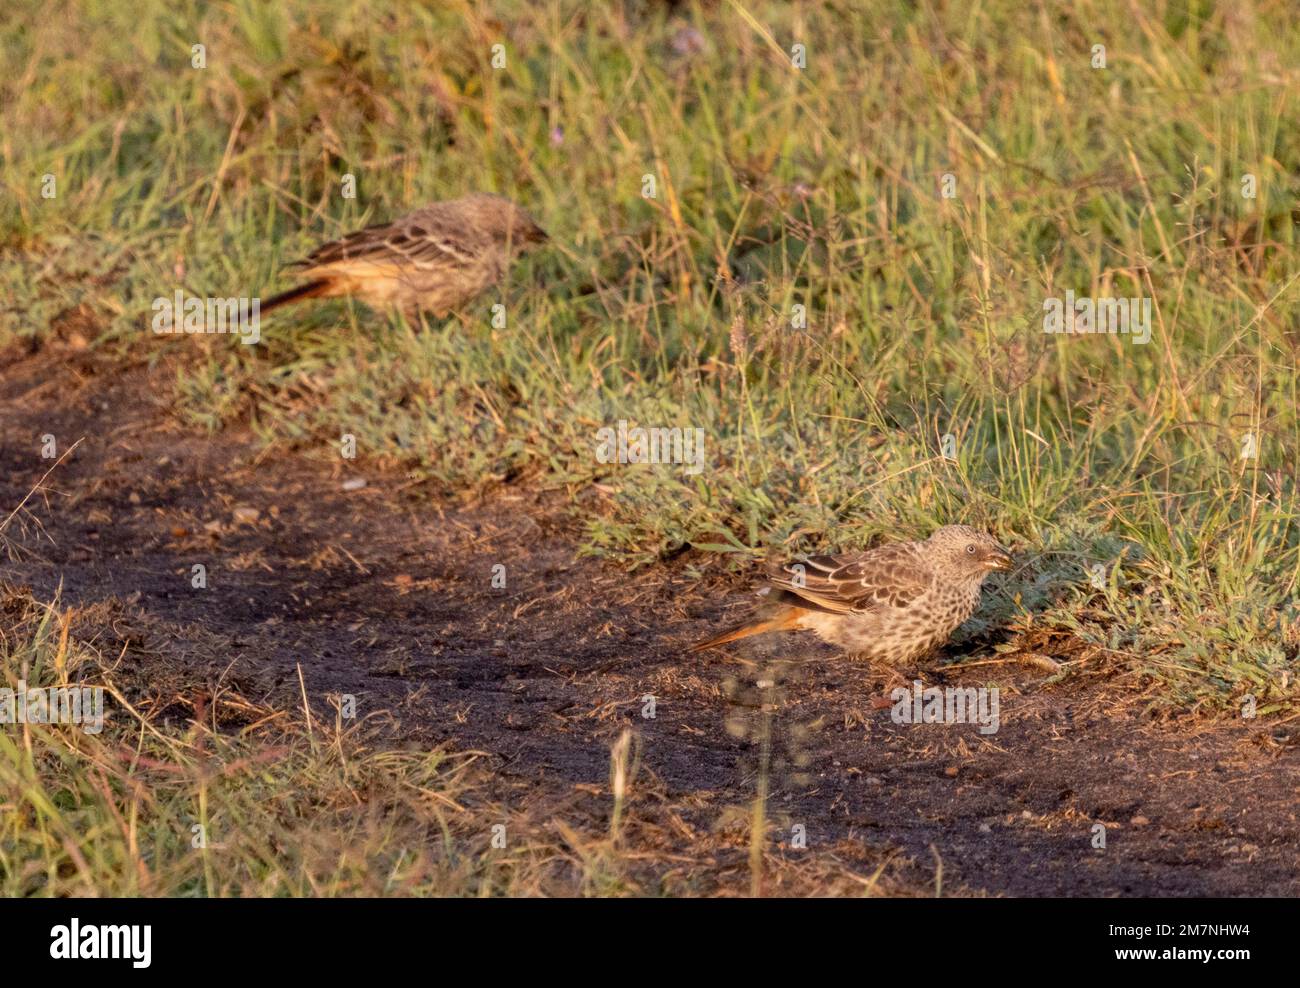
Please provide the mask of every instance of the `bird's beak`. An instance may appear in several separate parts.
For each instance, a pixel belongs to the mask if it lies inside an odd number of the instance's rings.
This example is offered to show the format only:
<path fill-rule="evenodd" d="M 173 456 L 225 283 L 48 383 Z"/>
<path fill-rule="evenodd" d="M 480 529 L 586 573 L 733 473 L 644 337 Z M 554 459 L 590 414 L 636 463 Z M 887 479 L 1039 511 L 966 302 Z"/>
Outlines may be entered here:
<path fill-rule="evenodd" d="M 542 244 L 548 242 L 550 238 L 548 233 L 539 227 L 534 227 L 528 239 L 531 243 Z"/>
<path fill-rule="evenodd" d="M 1006 550 L 998 549 L 990 555 L 986 561 L 986 566 L 993 571 L 1006 571 L 1011 569 L 1013 563 L 1011 555 Z"/>

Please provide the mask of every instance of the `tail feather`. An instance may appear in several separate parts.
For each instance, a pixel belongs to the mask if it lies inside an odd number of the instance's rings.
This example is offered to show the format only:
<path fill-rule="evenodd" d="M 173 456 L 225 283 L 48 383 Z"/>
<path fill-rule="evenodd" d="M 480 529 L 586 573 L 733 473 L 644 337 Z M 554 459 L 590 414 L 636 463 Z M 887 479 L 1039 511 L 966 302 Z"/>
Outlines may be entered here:
<path fill-rule="evenodd" d="M 691 646 L 688 651 L 695 652 L 706 650 L 730 642 L 771 631 L 793 630 L 799 626 L 799 620 L 802 613 L 801 608 L 787 607 L 766 619 L 756 620 L 751 619 L 733 627 L 717 636 Z"/>
<path fill-rule="evenodd" d="M 323 278 L 308 282 L 274 296 L 260 303 L 260 314 L 264 315 L 270 311 L 286 304 L 310 298 L 319 297 L 326 294 L 330 286 L 329 280 Z"/>

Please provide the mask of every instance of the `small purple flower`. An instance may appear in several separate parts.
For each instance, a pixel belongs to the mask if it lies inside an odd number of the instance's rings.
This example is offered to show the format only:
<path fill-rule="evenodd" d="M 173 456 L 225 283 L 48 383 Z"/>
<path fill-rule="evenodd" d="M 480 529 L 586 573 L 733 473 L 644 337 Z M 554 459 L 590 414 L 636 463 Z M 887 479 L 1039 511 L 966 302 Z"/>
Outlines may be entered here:
<path fill-rule="evenodd" d="M 696 29 L 690 25 L 679 28 L 673 35 L 671 41 L 671 46 L 676 54 L 680 56 L 687 56 L 701 53 L 706 49 L 705 37 Z"/>
<path fill-rule="evenodd" d="M 560 125 L 556 125 L 551 130 L 549 136 L 551 146 L 558 148 L 564 143 L 564 130 Z"/>

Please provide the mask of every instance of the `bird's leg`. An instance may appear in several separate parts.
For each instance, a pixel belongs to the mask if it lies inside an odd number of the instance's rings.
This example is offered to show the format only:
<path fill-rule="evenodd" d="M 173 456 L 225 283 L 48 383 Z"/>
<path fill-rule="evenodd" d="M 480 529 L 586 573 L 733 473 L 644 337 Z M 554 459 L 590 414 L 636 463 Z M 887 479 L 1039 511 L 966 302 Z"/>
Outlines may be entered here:
<path fill-rule="evenodd" d="M 885 677 L 882 694 L 871 701 L 871 708 L 876 709 L 888 709 L 894 707 L 894 701 L 891 697 L 892 692 L 899 687 L 911 690 L 911 682 L 896 666 L 886 666 L 888 671 Z"/>
<path fill-rule="evenodd" d="M 422 316 L 422 311 L 417 302 L 413 302 L 402 305 L 401 310 L 402 314 L 408 326 L 413 331 L 418 332 L 423 329 Z"/>

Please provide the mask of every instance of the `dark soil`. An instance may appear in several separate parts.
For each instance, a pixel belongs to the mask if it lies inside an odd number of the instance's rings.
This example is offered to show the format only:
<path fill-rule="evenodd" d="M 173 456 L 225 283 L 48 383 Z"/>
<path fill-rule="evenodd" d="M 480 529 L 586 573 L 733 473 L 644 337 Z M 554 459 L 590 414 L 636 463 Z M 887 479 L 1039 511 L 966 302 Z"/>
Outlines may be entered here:
<path fill-rule="evenodd" d="M 0 520 L 31 490 L 53 461 L 41 458 L 42 435 L 77 447 L 10 527 L 0 578 L 76 607 L 110 601 L 177 666 L 272 696 L 297 696 L 299 666 L 310 697 L 355 694 L 361 712 L 392 711 L 388 730 L 404 742 L 489 752 L 500 778 L 559 799 L 608 782 L 610 745 L 626 724 L 639 733 L 643 769 L 691 828 L 709 830 L 726 809 L 751 803 L 759 775 L 762 725 L 772 729 L 769 802 L 777 841 L 802 824 L 810 853 L 857 846 L 913 860 L 948 889 L 1021 896 L 1297 895 L 1299 752 L 1266 720 L 1226 724 L 1189 718 L 1161 721 L 1146 713 L 1133 685 L 1100 672 L 1059 678 L 1031 663 L 926 669 L 930 681 L 1000 686 L 1002 729 L 985 737 L 972 725 L 899 726 L 871 702 L 883 693 L 880 679 L 803 641 L 690 655 L 683 645 L 714 631 L 747 596 L 745 582 L 687 578 L 682 564 L 634 573 L 579 556 L 568 505 L 509 486 L 478 503 L 451 502 L 393 472 L 319 451 L 266 449 L 247 434 L 200 435 L 181 426 L 163 402 L 172 372 L 101 364 L 85 351 L 10 355 L 0 368 Z M 812 657 L 782 669 L 775 688 L 759 689 L 773 653 Z M 208 589 L 190 586 L 195 564 L 206 566 Z M 1106 849 L 1091 846 L 1096 823 L 1106 825 Z M 496 564 L 504 566 L 505 588 L 492 587 Z M 654 696 L 655 717 L 643 717 L 646 695 Z"/>

